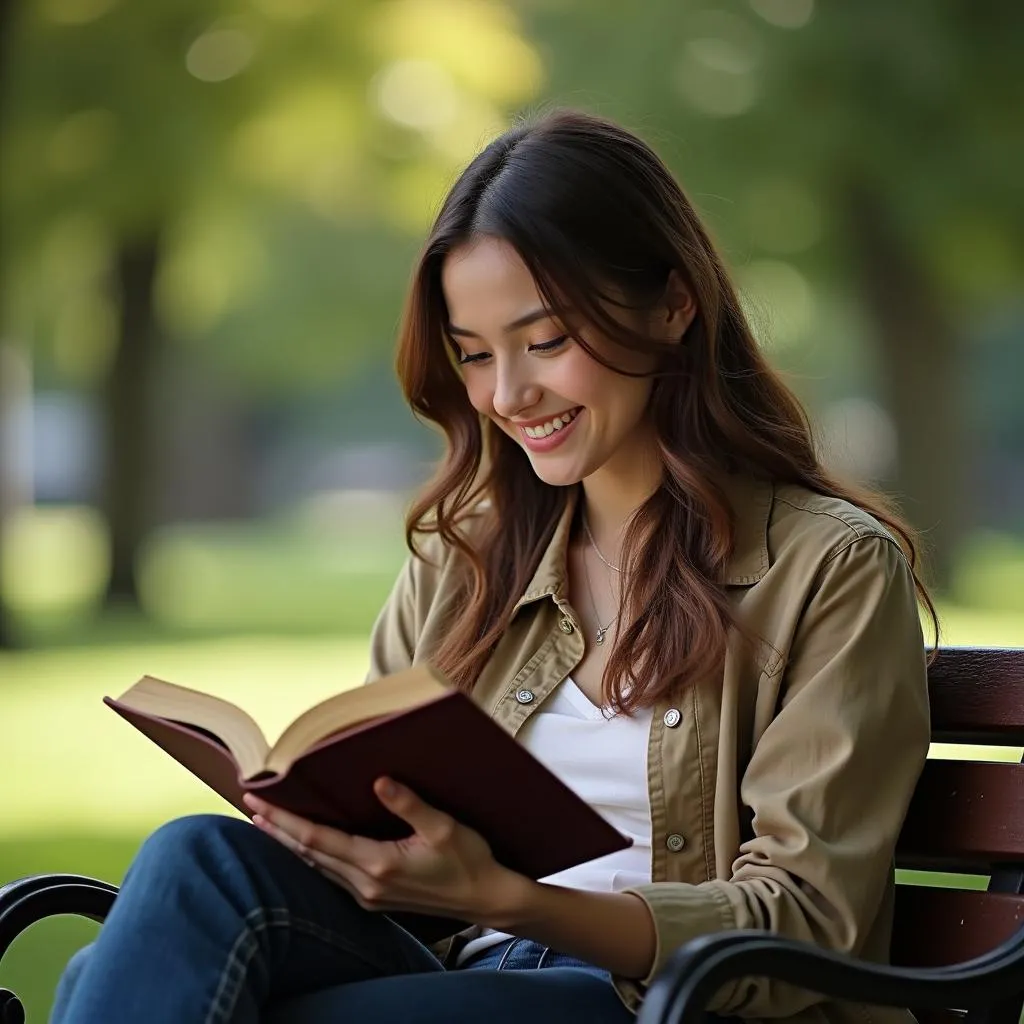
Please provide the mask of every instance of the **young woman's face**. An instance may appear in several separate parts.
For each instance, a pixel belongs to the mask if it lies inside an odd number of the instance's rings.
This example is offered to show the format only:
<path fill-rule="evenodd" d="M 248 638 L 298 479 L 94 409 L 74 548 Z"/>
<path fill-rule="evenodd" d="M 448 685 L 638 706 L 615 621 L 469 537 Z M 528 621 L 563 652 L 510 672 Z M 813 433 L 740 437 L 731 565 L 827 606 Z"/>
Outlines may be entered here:
<path fill-rule="evenodd" d="M 577 483 L 603 467 L 628 469 L 631 462 L 651 452 L 653 442 L 645 415 L 651 387 L 650 377 L 628 377 L 603 367 L 566 334 L 565 324 L 546 311 L 533 278 L 515 250 L 505 241 L 484 236 L 450 253 L 442 270 L 442 284 L 449 315 L 448 332 L 461 350 L 461 369 L 470 403 L 525 450 L 538 477 L 555 487 Z M 585 325 L 579 330 L 588 343 L 617 366 L 624 366 L 624 351 Z M 643 370 L 641 357 L 633 355 L 628 369 Z"/>

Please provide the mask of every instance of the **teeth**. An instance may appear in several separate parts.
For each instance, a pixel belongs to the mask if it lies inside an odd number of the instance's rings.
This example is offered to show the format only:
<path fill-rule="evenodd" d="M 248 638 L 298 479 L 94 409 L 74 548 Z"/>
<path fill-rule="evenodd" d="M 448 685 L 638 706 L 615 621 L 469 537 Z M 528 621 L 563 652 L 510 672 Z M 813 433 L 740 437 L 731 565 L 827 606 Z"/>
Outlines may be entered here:
<path fill-rule="evenodd" d="M 539 439 L 550 435 L 556 431 L 561 429 L 575 418 L 576 412 L 562 414 L 542 425 L 534 427 L 525 427 L 524 431 L 528 437 Z"/>

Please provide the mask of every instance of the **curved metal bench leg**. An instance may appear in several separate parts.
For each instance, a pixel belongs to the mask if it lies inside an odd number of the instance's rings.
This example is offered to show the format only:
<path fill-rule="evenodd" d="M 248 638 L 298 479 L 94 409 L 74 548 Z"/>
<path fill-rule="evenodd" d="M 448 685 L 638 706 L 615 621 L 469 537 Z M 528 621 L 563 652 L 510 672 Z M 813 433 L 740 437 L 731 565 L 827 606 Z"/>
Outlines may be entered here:
<path fill-rule="evenodd" d="M 14 993 L 9 990 L 0 988 L 0 1024 L 25 1024 L 25 1012 L 23 1006 Z"/>
<path fill-rule="evenodd" d="M 26 876 L 0 887 L 0 960 L 20 934 L 33 924 L 48 917 L 67 914 L 85 917 L 101 923 L 108 913 L 119 890 L 112 884 L 84 876 L 61 874 Z M 25 1024 L 26 1016 L 23 1004 L 12 991 L 0 987 L 0 1024 Z"/>

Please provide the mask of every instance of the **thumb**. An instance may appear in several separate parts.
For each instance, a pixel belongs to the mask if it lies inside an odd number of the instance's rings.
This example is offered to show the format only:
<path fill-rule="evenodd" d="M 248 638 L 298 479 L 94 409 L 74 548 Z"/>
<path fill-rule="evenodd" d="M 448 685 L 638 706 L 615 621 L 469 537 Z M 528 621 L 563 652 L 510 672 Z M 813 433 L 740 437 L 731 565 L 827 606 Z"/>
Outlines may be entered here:
<path fill-rule="evenodd" d="M 450 816 L 428 804 L 410 789 L 385 776 L 376 781 L 374 788 L 379 800 L 390 811 L 411 826 L 417 834 L 427 839 L 441 839 L 450 834 L 453 821 Z"/>

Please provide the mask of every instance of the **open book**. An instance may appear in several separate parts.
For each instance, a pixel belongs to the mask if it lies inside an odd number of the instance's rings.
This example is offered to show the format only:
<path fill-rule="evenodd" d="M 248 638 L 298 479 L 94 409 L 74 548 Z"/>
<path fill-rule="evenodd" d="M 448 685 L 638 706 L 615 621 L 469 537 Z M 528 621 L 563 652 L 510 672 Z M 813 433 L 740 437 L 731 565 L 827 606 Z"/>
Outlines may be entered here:
<path fill-rule="evenodd" d="M 271 747 L 255 721 L 244 710 L 220 698 L 147 676 L 116 699 L 104 697 L 105 703 L 248 817 L 241 795 L 248 790 L 303 817 L 353 833 L 381 840 L 408 836 L 408 826 L 384 808 L 372 791 L 373 782 L 384 774 L 407 786 L 432 805 L 484 835 L 499 863 L 536 879 L 630 846 L 630 842 L 535 758 L 470 699 L 432 669 L 422 664 L 330 698 L 298 716 Z"/>

